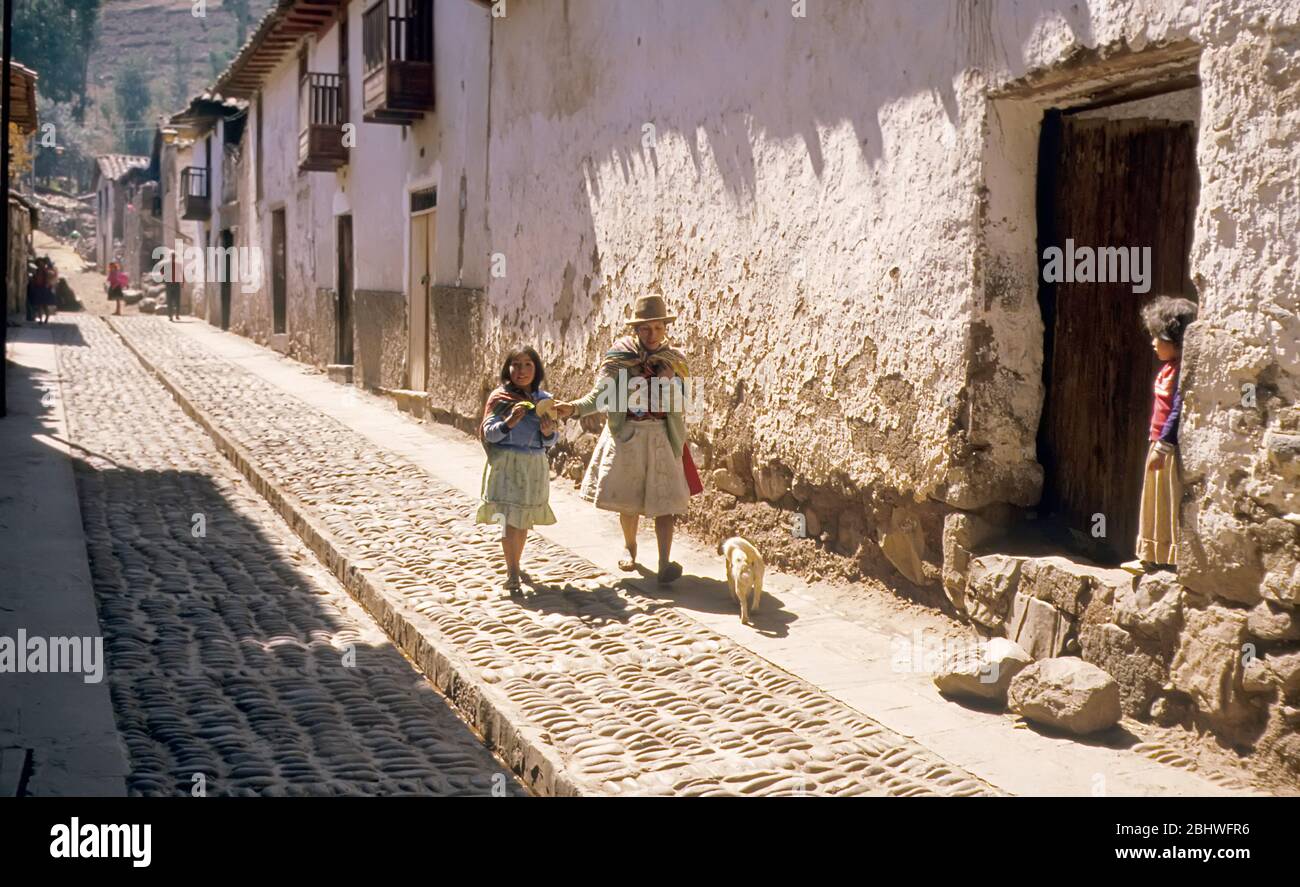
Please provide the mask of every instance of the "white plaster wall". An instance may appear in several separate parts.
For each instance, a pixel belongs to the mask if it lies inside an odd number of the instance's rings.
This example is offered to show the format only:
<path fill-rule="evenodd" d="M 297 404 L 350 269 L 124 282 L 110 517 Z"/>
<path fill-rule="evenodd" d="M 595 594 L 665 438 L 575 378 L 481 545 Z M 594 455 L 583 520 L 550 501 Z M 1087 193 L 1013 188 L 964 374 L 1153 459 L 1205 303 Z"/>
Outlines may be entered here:
<path fill-rule="evenodd" d="M 403 127 L 362 122 L 362 12 L 372 3 L 356 0 L 349 5 L 349 120 L 356 125 L 356 145 L 351 149 L 349 163 L 340 174 L 329 176 L 340 193 L 335 214 L 351 212 L 353 218 L 355 289 L 402 292 L 405 278 L 405 251 L 407 205 L 404 191 L 406 178 L 406 146 L 412 141 L 409 133 L 403 138 Z M 337 51 L 330 55 L 330 71 L 337 67 Z M 330 31 L 336 46 L 337 27 Z M 328 279 L 333 280 L 337 271 L 331 271 Z"/>
<path fill-rule="evenodd" d="M 1193 272 L 1200 296 L 1200 315 L 1189 339 L 1185 365 L 1190 386 L 1182 443 L 1184 466 L 1192 493 L 1183 521 L 1195 529 L 1180 552 L 1180 580 L 1201 590 L 1250 604 L 1261 596 L 1293 605 L 1300 603 L 1300 360 L 1300 60 L 1300 3 L 1206 3 L 1198 34 L 1208 47 L 1202 58 L 1202 120 L 1197 151 L 1202 183 L 1193 248 Z M 1253 386 L 1254 406 L 1242 386 Z"/>
<path fill-rule="evenodd" d="M 357 142 L 346 170 L 338 177 L 341 196 L 335 199 L 336 214 L 353 213 L 358 289 L 406 292 L 409 272 L 409 193 L 420 189 L 437 186 L 439 199 L 435 252 L 435 283 L 481 285 L 486 266 L 483 235 L 483 177 L 486 119 L 487 11 L 468 3 L 435 3 L 435 71 L 436 109 L 408 127 L 362 122 L 362 12 L 369 3 L 353 2 L 349 7 L 349 67 L 350 119 L 357 124 Z M 458 216 L 461 174 L 466 178 L 467 212 L 474 217 L 462 234 Z M 326 34 L 321 46 L 328 65 L 337 63 L 337 26 Z M 463 235 L 465 269 L 462 274 L 459 259 Z"/>
<path fill-rule="evenodd" d="M 507 256 L 507 277 L 489 282 L 489 357 L 517 335 L 541 345 L 569 389 L 584 385 L 636 295 L 662 291 L 682 316 L 676 334 L 691 354 L 711 412 L 700 426 L 710 437 L 782 462 L 815 483 L 843 476 L 861 485 L 885 478 L 911 498 L 939 493 L 952 455 L 944 398 L 965 385 L 975 266 L 984 109 L 975 84 L 961 76 L 969 52 L 947 4 L 809 3 L 807 19 L 794 19 L 788 2 L 657 3 L 515 4 L 497 25 L 493 65 L 488 248 Z M 1015 459 L 1032 458 L 1032 437 L 1013 446 Z"/>
<path fill-rule="evenodd" d="M 217 119 L 213 128 L 203 139 L 211 151 L 200 156 L 210 159 L 208 174 L 212 225 L 217 228 L 223 190 L 224 177 L 223 150 L 225 119 Z"/>
<path fill-rule="evenodd" d="M 1037 0 L 1013 4 L 808 2 L 806 19 L 793 18 L 786 0 L 515 3 L 494 25 L 487 249 L 506 256 L 508 274 L 488 282 L 485 372 L 507 341 L 523 338 L 542 347 L 557 385 L 578 393 L 636 295 L 660 291 L 681 314 L 676 334 L 693 359 L 710 411 L 696 427 L 730 447 L 754 446 L 757 464 L 778 459 L 814 483 L 843 476 L 854 484 L 973 508 L 1002 500 L 1032 505 L 1042 484 L 1034 453 L 1041 398 L 1042 329 L 1036 301 L 1032 206 L 1039 114 L 1052 100 L 993 107 L 988 93 L 1014 81 L 1101 65 L 1107 57 L 1181 41 L 1204 42 L 1202 75 L 1219 73 L 1221 93 L 1254 88 L 1261 113 L 1278 100 L 1291 46 L 1259 51 L 1257 83 L 1226 72 L 1249 60 L 1237 34 L 1251 14 L 1278 20 L 1285 3 Z M 1233 145 L 1235 166 L 1255 165 L 1242 151 L 1272 143 L 1253 132 L 1250 145 Z M 1198 251 L 1217 238 L 1202 209 Z M 1295 209 L 1289 189 L 1276 183 L 1270 199 Z"/>
<path fill-rule="evenodd" d="M 433 118 L 434 132 L 430 133 L 430 151 L 437 159 L 438 210 L 434 283 L 454 286 L 483 287 L 487 271 L 484 196 L 484 172 L 486 160 L 487 95 L 489 11 L 471 2 L 435 3 L 435 83 L 437 110 Z M 465 206 L 460 205 L 462 177 L 464 181 Z"/>

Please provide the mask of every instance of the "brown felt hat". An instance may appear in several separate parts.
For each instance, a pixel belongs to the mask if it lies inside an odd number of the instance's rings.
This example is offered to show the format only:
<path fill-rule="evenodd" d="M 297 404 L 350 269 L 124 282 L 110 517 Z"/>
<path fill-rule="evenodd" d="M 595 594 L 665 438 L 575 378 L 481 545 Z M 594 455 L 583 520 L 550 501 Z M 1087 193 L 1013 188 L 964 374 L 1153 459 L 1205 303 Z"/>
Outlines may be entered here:
<path fill-rule="evenodd" d="M 632 326 L 653 321 L 660 321 L 671 322 L 676 319 L 676 314 L 669 314 L 664 299 L 660 296 L 651 295 L 639 297 L 632 312 L 625 320 L 626 326 Z"/>

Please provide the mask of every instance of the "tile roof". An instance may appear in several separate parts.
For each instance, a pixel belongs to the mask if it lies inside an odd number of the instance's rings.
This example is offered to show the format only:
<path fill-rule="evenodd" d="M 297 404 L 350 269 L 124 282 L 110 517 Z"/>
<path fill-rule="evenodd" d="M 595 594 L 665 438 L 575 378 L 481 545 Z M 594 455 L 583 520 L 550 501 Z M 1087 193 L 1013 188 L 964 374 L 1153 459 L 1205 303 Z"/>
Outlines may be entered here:
<path fill-rule="evenodd" d="M 10 119 L 22 134 L 34 132 L 38 125 L 36 102 L 37 89 L 36 84 L 39 77 L 33 70 L 11 60 L 12 77 L 9 85 Z"/>
<path fill-rule="evenodd" d="M 307 35 L 321 32 L 333 24 L 341 10 L 346 8 L 346 0 L 276 0 L 224 71 L 217 78 L 209 90 L 225 95 L 251 97 L 258 89 L 269 66 L 273 67 Z"/>
<path fill-rule="evenodd" d="M 96 157 L 100 175 L 110 180 L 116 181 L 133 169 L 146 168 L 150 165 L 150 157 L 119 154 L 108 154 Z"/>

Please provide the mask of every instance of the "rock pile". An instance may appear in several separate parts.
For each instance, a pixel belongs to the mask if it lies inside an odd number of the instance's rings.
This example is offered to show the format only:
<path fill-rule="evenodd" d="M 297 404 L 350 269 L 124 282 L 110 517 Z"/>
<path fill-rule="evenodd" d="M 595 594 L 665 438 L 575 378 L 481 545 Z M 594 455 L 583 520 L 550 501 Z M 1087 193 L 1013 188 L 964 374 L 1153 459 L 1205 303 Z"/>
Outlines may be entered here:
<path fill-rule="evenodd" d="M 1295 727 L 1300 718 L 1300 621 L 1293 598 L 1280 594 L 1245 600 L 1201 593 L 1181 583 L 1178 573 L 1162 572 L 1140 575 L 1055 557 L 976 553 L 991 538 L 978 517 L 963 514 L 945 522 L 943 586 L 955 610 L 983 635 L 1014 642 L 1037 666 L 1021 670 L 1006 692 L 1011 709 L 1036 722 L 1077 733 L 1113 725 L 1121 716 L 1211 730 L 1216 735 L 1279 757 L 1288 766 L 1300 772 L 1300 736 Z M 961 667 L 935 680 L 941 687 L 964 686 Z"/>
<path fill-rule="evenodd" d="M 38 190 L 32 199 L 39 211 L 39 229 L 58 238 L 88 243 L 93 251 L 96 222 L 92 202 L 58 192 Z"/>

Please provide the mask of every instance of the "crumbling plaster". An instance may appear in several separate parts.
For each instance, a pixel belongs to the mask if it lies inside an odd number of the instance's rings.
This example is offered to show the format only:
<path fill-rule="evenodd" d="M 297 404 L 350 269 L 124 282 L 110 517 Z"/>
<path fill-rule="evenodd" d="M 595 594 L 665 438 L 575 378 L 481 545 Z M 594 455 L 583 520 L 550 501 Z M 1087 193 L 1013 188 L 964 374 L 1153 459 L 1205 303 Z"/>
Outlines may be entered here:
<path fill-rule="evenodd" d="M 488 208 L 490 251 L 506 258 L 506 274 L 487 285 L 485 372 L 508 341 L 523 338 L 543 346 L 555 387 L 574 394 L 584 386 L 634 296 L 661 291 L 680 312 L 677 337 L 690 355 L 707 409 L 694 431 L 721 448 L 753 448 L 755 466 L 778 460 L 807 482 L 889 487 L 902 499 L 934 499 L 967 509 L 999 502 L 1033 504 L 1041 490 L 1041 471 L 1033 459 L 1041 399 L 1042 326 L 1036 301 L 1033 200 L 1038 120 L 1054 95 L 1103 86 L 1130 68 L 1142 70 L 1143 49 L 1196 42 L 1202 8 L 1235 4 L 1155 3 L 809 4 L 807 19 L 792 18 L 789 3 L 520 4 L 495 22 Z"/>

